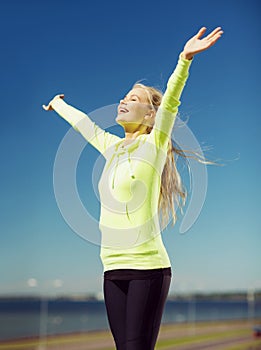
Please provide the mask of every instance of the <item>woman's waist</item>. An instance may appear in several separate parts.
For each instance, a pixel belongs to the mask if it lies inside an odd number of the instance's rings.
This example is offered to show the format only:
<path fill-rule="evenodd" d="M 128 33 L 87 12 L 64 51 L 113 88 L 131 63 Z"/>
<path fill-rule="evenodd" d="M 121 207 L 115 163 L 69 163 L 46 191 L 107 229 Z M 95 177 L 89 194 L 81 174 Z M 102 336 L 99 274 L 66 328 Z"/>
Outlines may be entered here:
<path fill-rule="evenodd" d="M 104 272 L 104 279 L 114 280 L 121 279 L 119 280 L 140 279 L 149 279 L 159 277 L 163 275 L 170 276 L 172 276 L 171 266 L 169 266 L 169 267 L 149 269 L 118 269 L 108 270 Z"/>
<path fill-rule="evenodd" d="M 128 250 L 128 254 L 132 252 L 132 250 L 136 253 L 140 250 L 144 251 L 156 249 L 161 244 L 162 241 L 161 236 L 161 232 L 159 224 L 152 224 L 150 223 L 133 227 L 124 227 L 124 226 L 116 228 L 114 227 L 109 227 L 100 223 L 99 226 L 101 233 L 101 246 L 106 249 L 120 251 L 120 250 L 124 251 L 126 249 Z"/>
<path fill-rule="evenodd" d="M 118 207 L 112 209 L 105 206 L 101 205 L 101 208 L 99 222 L 100 227 L 106 227 L 118 230 L 124 229 L 129 230 L 127 229 L 142 230 L 142 231 L 153 228 L 159 227 L 159 222 L 158 207 L 153 208 L 148 206 L 137 207 L 135 210 L 132 210 L 128 203 L 122 203 L 122 205 L 118 205 Z"/>

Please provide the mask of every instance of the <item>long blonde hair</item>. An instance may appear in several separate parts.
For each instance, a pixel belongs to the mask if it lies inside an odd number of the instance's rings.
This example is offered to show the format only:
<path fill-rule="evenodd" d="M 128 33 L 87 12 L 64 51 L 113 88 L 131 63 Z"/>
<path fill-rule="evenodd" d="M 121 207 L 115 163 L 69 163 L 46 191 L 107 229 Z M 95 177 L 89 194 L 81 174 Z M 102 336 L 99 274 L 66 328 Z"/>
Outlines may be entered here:
<path fill-rule="evenodd" d="M 183 214 L 182 206 L 185 205 L 187 197 L 187 191 L 182 181 L 176 165 L 175 154 L 184 158 L 192 158 L 204 164 L 218 164 L 215 162 L 209 161 L 196 152 L 191 150 L 182 150 L 174 145 L 170 137 L 168 144 L 167 156 L 161 179 L 161 185 L 158 206 L 159 212 L 161 216 L 162 223 L 164 227 L 168 224 L 170 215 L 172 216 L 172 226 L 174 226 L 177 219 L 177 214 L 175 208 L 175 202 L 177 204 L 182 214 Z M 156 112 L 161 103 L 163 93 L 159 89 L 136 82 L 132 87 L 132 89 L 137 88 L 142 88 L 146 91 L 149 102 Z M 151 132 L 153 125 L 147 127 L 147 133 Z M 194 154 L 196 157 L 190 155 L 186 155 L 185 152 Z"/>

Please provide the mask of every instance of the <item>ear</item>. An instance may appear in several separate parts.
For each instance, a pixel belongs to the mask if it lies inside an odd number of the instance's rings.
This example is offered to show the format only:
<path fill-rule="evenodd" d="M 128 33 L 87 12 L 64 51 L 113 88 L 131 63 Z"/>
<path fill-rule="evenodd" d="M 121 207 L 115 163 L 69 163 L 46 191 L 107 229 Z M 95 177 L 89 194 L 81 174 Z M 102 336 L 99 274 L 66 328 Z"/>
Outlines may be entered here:
<path fill-rule="evenodd" d="M 153 124 L 154 126 L 155 118 L 155 113 L 156 115 L 155 111 L 152 110 L 150 111 L 144 116 L 144 120 L 145 120 L 147 125 L 151 127 Z"/>
<path fill-rule="evenodd" d="M 153 109 L 149 110 L 145 115 L 144 118 L 148 120 L 155 117 L 156 113 L 155 110 L 151 110 Z"/>

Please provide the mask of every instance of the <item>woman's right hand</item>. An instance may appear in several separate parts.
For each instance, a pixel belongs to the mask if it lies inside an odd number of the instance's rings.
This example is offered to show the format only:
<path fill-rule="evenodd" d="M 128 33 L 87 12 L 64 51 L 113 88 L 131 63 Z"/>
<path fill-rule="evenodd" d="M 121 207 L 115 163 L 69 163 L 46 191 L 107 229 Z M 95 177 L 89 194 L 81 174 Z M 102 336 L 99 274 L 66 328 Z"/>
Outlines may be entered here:
<path fill-rule="evenodd" d="M 51 100 L 47 106 L 46 105 L 42 105 L 43 109 L 47 110 L 45 111 L 53 110 L 52 105 L 51 107 L 52 102 L 56 99 L 61 98 L 63 99 L 64 98 L 64 94 L 59 94 L 57 95 Z"/>

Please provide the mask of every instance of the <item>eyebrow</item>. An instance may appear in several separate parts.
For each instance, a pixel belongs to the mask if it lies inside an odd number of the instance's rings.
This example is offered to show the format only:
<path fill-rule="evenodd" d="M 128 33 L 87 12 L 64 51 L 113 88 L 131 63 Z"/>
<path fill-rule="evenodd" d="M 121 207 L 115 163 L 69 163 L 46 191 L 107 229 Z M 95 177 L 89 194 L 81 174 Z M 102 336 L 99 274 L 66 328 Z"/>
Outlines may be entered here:
<path fill-rule="evenodd" d="M 135 96 L 140 100 L 139 96 L 135 94 L 131 94 L 130 96 Z M 126 95 L 124 98 L 127 97 Z"/>

